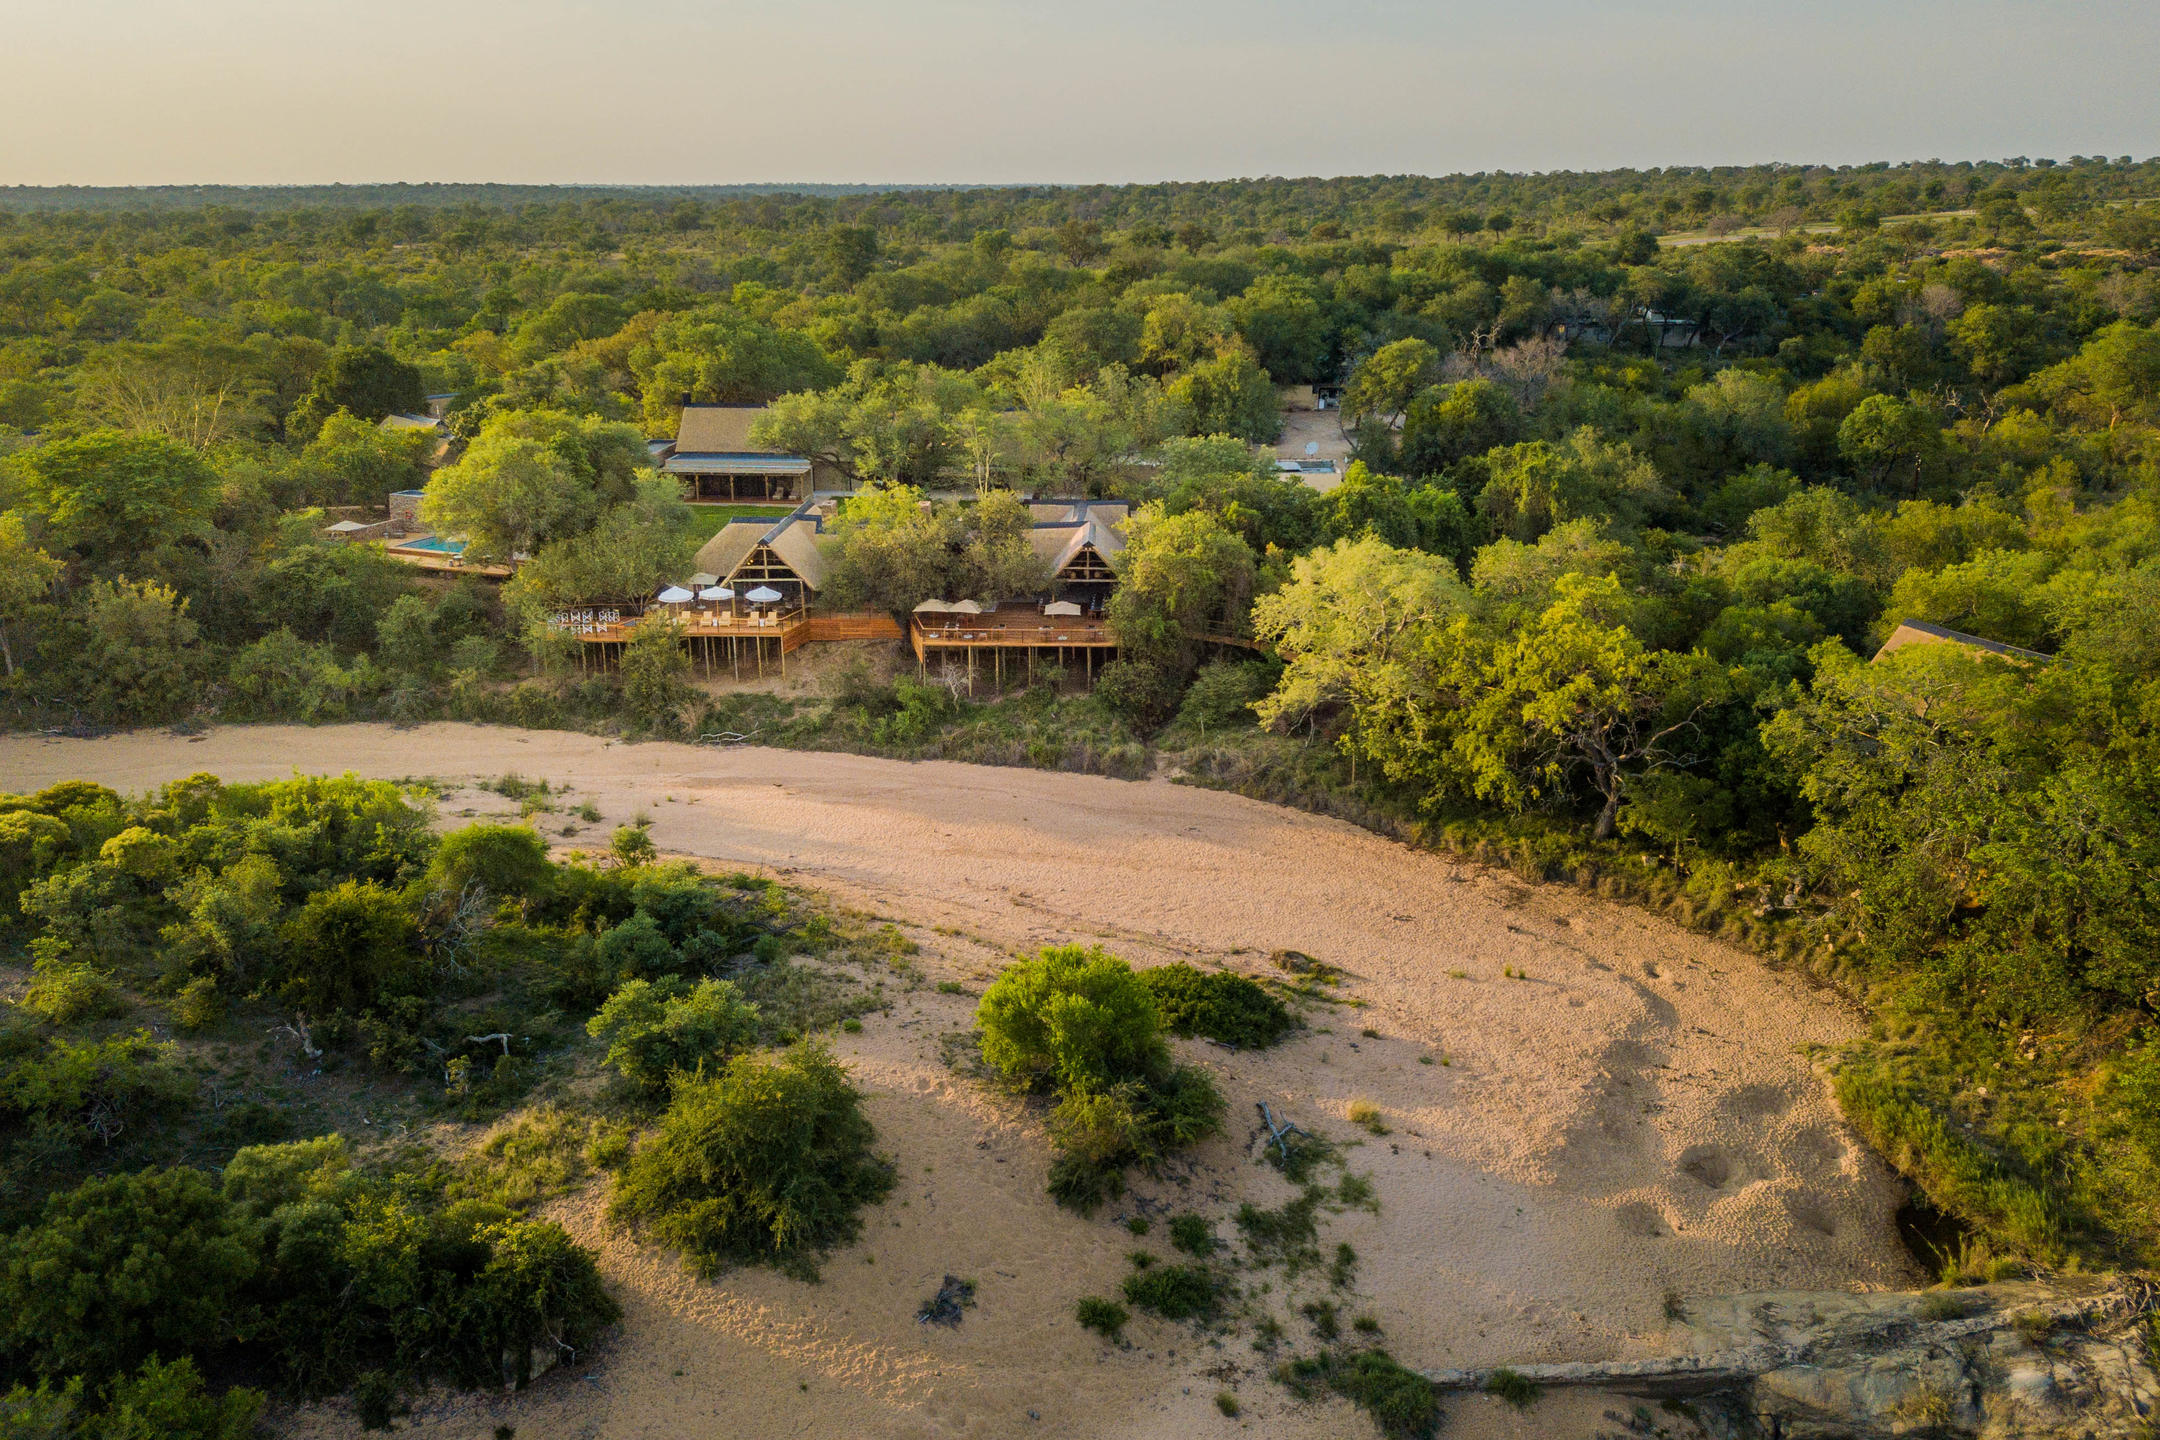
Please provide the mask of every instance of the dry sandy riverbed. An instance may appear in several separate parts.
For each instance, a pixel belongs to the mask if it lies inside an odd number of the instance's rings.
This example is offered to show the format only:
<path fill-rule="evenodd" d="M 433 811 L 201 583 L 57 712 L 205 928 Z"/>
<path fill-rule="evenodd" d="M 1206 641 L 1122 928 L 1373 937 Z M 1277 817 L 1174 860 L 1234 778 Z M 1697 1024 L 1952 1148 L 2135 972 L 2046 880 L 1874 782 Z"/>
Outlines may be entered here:
<path fill-rule="evenodd" d="M 1137 1204 L 1227 1217 L 1244 1198 L 1274 1206 L 1293 1192 L 1249 1157 L 1247 1128 L 1257 1100 L 1346 1140 L 1382 1207 L 1335 1217 L 1322 1239 L 1350 1241 L 1362 1257 L 1351 1313 L 1371 1313 L 1396 1357 L 1420 1367 L 1654 1353 L 1665 1349 L 1664 1297 L 1740 1290 L 1898 1285 L 1917 1279 L 1893 1231 L 1897 1183 L 1843 1126 L 1800 1049 L 1849 1037 L 1851 1014 L 1742 954 L 1635 911 L 1419 853 L 1342 823 L 1204 790 L 1041 772 L 759 750 L 721 751 L 483 726 L 222 728 L 196 740 L 148 733 L 77 742 L 0 738 L 0 789 L 25 790 L 76 776 L 135 791 L 201 770 L 239 781 L 306 771 L 467 780 L 513 771 L 571 786 L 615 824 L 646 812 L 663 851 L 765 868 L 901 923 L 924 944 L 923 969 L 976 990 L 1006 954 L 1053 942 L 1100 942 L 1141 964 L 1179 957 L 1259 973 L 1270 950 L 1295 948 L 1342 968 L 1366 1009 L 1317 1009 L 1310 1029 L 1265 1055 L 1191 1047 L 1229 1096 L 1233 1134 L 1089 1221 L 1059 1210 L 1042 1194 L 1048 1155 L 1038 1124 L 945 1065 L 939 1038 L 968 1025 L 972 997 L 921 990 L 840 1043 L 902 1182 L 816 1286 L 752 1271 L 701 1284 L 662 1255 L 606 1233 L 597 1192 L 563 1204 L 560 1217 L 599 1250 L 628 1318 L 604 1353 L 512 1400 L 444 1400 L 408 1422 L 418 1436 L 482 1437 L 507 1420 L 525 1437 L 828 1436 L 1330 1436 L 1371 1432 L 1345 1405 L 1293 1405 L 1243 1336 L 1210 1347 L 1179 1326 L 1136 1319 L 1131 1349 L 1109 1349 L 1070 1319 L 1077 1296 L 1113 1293 L 1136 1245 L 1121 1219 Z M 1609 1398 L 1555 1395 L 1522 1416 L 1480 1396 L 1450 1402 L 1450 1436 L 1589 1436 Z M 915 1308 L 947 1272 L 975 1280 L 979 1302 L 956 1331 L 916 1325 Z M 1342 1119 L 1356 1097 L 1378 1102 L 1391 1134 L 1367 1139 Z M 340 1410 L 293 1416 L 292 1434 L 352 1434 Z M 1240 1419 L 1215 1410 L 1222 1388 L 1240 1396 Z"/>

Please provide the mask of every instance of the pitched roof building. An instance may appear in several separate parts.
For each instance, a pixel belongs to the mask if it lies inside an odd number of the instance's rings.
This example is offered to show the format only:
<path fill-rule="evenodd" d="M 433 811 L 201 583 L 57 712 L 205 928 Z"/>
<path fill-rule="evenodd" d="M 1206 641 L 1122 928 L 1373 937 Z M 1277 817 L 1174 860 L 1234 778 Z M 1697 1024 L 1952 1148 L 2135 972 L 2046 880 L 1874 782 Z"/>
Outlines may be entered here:
<path fill-rule="evenodd" d="M 663 471 L 682 480 L 685 499 L 694 501 L 771 500 L 802 500 L 819 484 L 830 487 L 840 478 L 831 467 L 806 457 L 755 445 L 749 436 L 753 422 L 765 411 L 763 406 L 684 405 L 676 438 L 656 448 Z"/>

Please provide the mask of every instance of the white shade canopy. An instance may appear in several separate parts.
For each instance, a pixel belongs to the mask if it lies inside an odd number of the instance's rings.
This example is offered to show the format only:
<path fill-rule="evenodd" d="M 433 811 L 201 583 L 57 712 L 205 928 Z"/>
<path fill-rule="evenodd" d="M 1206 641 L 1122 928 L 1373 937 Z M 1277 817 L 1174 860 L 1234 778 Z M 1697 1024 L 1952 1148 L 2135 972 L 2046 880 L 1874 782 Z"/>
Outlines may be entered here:
<path fill-rule="evenodd" d="M 686 589 L 676 586 L 669 586 L 659 592 L 657 598 L 660 603 L 667 604 L 677 604 L 690 601 L 693 597 L 692 592 Z"/>
<path fill-rule="evenodd" d="M 783 597 L 781 593 L 768 587 L 761 586 L 747 592 L 744 598 L 754 603 L 768 603 L 781 600 Z"/>
<path fill-rule="evenodd" d="M 700 572 L 689 577 L 687 584 L 694 587 L 709 586 L 716 585 L 720 579 L 718 575 L 707 572 Z"/>
<path fill-rule="evenodd" d="M 954 613 L 969 614 L 979 614 L 984 613 L 984 607 L 978 602 L 972 599 L 964 599 L 953 604 L 951 608 Z"/>
<path fill-rule="evenodd" d="M 1057 601 L 1046 604 L 1042 613 L 1048 616 L 1075 617 L 1082 614 L 1081 606 L 1071 601 Z"/>
<path fill-rule="evenodd" d="M 934 598 L 923 601 L 914 608 L 914 613 L 950 613 L 954 608 L 950 603 L 943 600 Z"/>
<path fill-rule="evenodd" d="M 734 592 L 730 588 L 723 586 L 714 586 L 698 591 L 699 600 L 728 600 L 733 598 Z"/>

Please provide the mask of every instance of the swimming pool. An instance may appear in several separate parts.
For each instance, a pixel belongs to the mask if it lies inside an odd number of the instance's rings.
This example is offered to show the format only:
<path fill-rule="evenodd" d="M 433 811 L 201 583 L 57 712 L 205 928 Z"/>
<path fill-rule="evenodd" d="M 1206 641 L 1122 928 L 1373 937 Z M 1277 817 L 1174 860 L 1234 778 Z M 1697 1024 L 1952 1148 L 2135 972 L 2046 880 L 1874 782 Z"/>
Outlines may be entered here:
<path fill-rule="evenodd" d="M 407 550 L 431 552 L 452 555 L 460 554 L 466 547 L 467 542 L 460 540 L 449 540 L 433 535 L 398 541 L 393 548 Z"/>

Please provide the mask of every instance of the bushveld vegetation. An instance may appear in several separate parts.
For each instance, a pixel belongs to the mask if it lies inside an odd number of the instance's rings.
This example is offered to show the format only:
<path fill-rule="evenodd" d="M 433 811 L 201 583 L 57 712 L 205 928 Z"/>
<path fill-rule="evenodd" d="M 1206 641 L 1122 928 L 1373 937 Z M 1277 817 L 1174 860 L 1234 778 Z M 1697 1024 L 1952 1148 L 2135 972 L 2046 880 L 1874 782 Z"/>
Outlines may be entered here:
<path fill-rule="evenodd" d="M 1008 967 L 984 993 L 977 1010 L 983 1060 L 1014 1085 L 1057 1098 L 1050 1119 L 1052 1137 L 1060 1153 L 1050 1172 L 1050 1192 L 1061 1202 L 1084 1212 L 1122 1191 L 1124 1170 L 1134 1165 L 1152 1166 L 1168 1154 L 1194 1144 L 1221 1129 L 1225 1103 L 1205 1071 L 1175 1062 L 1162 1036 L 1163 1024 L 1154 994 L 1125 962 L 1095 947 L 1065 946 L 1045 949 L 1037 958 Z"/>
<path fill-rule="evenodd" d="M 1869 1006 L 1876 1033 L 1834 1061 L 1846 1113 L 1999 1257 L 2148 1263 L 2160 1241 L 2160 1031 L 2155 1022 L 2154 610 L 2160 598 L 2160 224 L 2155 161 L 2053 160 L 866 194 L 406 190 L 228 196 L 12 193 L 0 208 L 0 703 L 24 726 L 443 715 L 676 734 L 695 724 L 776 742 L 1142 775 L 1167 756 L 1187 779 L 1316 808 L 1667 909 L 1811 970 Z M 1120 497 L 1136 505 L 1112 616 L 1121 656 L 1085 697 L 1049 676 L 993 705 L 938 681 L 845 674 L 814 700 L 695 693 L 665 636 L 645 637 L 619 674 L 582 676 L 539 618 L 559 601 L 635 595 L 681 573 L 699 529 L 644 458 L 683 399 L 772 404 L 760 438 L 828 461 L 869 489 L 833 536 L 835 595 L 892 607 L 934 590 L 994 597 L 1038 583 L 1008 501 L 951 499 L 1006 488 Z M 429 456 L 373 422 L 447 391 L 460 450 L 430 484 L 429 514 L 490 553 L 534 556 L 507 587 L 425 585 L 366 546 L 325 543 L 322 508 L 420 484 Z M 371 1016 L 394 1051 L 413 946 L 384 877 L 353 874 L 275 922 L 337 941 L 349 964 L 276 980 L 287 1006 Z M 1283 479 L 1248 444 L 1275 436 L 1277 384 L 1339 383 L 1354 465 L 1325 495 Z M 53 956 L 30 998 L 47 1023 L 89 1024 L 115 1001 L 92 968 Z M 2019 663 L 1934 645 L 1863 663 L 1900 620 L 1926 621 L 2052 657 Z M 169 1104 L 135 1040 L 68 1061 L 122 1078 L 131 1115 Z M 176 1014 L 214 1015 L 226 981 L 205 961 Z M 517 1056 L 463 1056 L 476 1095 Z M 1221 638 L 1258 640 L 1272 655 L 1225 659 Z"/>
<path fill-rule="evenodd" d="M 529 1210 L 604 1170 L 618 1172 L 617 1214 L 703 1265 L 764 1259 L 800 1271 L 886 1183 L 843 1070 L 808 1044 L 770 1060 L 756 1046 L 830 1025 L 875 1004 L 874 989 L 817 964 L 850 946 L 832 920 L 767 882 L 659 863 L 644 832 L 625 826 L 605 856 L 555 861 L 530 827 L 479 822 L 437 837 L 425 792 L 347 777 L 230 786 L 203 774 L 132 800 L 87 782 L 0 797 L 0 880 L 20 999 L 0 1011 L 0 1384 L 7 1433 L 235 1437 L 247 1433 L 265 1388 L 295 1397 L 350 1391 L 369 1423 L 386 1423 L 400 1390 L 432 1383 L 486 1388 L 519 1383 L 584 1351 L 618 1316 L 587 1251 Z M 486 1120 L 575 1069 L 582 1049 L 621 1077 L 602 1113 L 543 1104 L 456 1156 L 376 1137 L 419 1120 Z"/>

